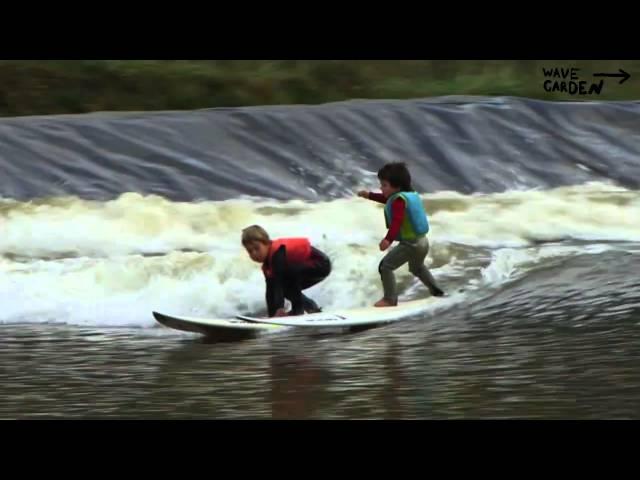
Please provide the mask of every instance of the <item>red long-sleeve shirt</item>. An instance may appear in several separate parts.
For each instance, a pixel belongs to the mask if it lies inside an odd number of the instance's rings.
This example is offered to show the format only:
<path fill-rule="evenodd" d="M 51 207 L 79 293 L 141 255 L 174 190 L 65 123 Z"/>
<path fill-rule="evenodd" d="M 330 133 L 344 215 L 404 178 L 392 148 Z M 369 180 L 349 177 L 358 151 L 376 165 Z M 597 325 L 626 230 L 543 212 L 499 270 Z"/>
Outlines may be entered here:
<path fill-rule="evenodd" d="M 392 204 L 392 221 L 387 234 L 385 238 L 392 243 L 399 234 L 405 213 L 405 203 L 401 198 L 397 198 Z M 385 204 L 387 202 L 387 198 L 382 193 L 369 192 L 369 199 L 376 202 Z"/>

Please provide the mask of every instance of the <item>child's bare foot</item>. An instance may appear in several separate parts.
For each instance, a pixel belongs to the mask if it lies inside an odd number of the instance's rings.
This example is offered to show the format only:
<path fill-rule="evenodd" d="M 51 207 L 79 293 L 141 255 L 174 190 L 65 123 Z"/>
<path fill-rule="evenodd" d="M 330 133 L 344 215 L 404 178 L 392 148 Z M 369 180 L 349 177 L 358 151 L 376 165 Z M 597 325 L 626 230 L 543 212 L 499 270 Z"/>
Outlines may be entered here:
<path fill-rule="evenodd" d="M 392 307 L 397 305 L 397 302 L 393 303 L 383 298 L 374 304 L 375 307 Z"/>

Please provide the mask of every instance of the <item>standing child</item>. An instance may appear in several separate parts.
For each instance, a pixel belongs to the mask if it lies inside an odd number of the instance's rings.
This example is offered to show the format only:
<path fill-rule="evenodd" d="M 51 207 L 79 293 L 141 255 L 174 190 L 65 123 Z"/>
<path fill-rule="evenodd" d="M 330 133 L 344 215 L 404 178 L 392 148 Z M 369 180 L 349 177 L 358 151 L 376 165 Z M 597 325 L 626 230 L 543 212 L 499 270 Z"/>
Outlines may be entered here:
<path fill-rule="evenodd" d="M 286 238 L 271 240 L 265 230 L 257 224 L 243 229 L 242 234 L 242 243 L 251 259 L 262 264 L 262 268 L 266 282 L 266 300 L 269 317 L 287 315 L 284 308 L 284 298 L 288 299 L 293 306 L 288 315 L 300 315 L 304 313 L 314 313 L 322 311 L 313 300 L 305 296 L 301 291 L 307 289 L 325 279 L 331 273 L 331 263 L 329 259 L 323 252 L 312 246 L 307 238 Z"/>
<path fill-rule="evenodd" d="M 381 168 L 378 173 L 382 194 L 365 191 L 358 192 L 358 196 L 385 204 L 384 213 L 388 233 L 379 245 L 381 251 L 386 251 L 395 239 L 399 242 L 380 262 L 379 268 L 385 296 L 374 305 L 377 307 L 397 306 L 398 298 L 394 270 L 408 262 L 410 273 L 418 277 L 434 296 L 441 296 L 445 293 L 437 286 L 432 275 L 424 264 L 424 260 L 429 250 L 429 243 L 426 235 L 429 230 L 428 219 L 419 195 L 411 188 L 411 177 L 406 165 L 402 163 L 389 163 Z"/>

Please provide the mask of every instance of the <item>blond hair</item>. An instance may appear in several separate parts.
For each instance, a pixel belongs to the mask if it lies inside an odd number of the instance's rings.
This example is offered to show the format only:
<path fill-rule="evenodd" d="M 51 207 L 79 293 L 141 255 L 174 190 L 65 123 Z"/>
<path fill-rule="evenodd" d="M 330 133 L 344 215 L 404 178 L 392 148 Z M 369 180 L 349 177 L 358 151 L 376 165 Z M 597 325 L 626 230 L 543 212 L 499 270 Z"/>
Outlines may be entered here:
<path fill-rule="evenodd" d="M 248 243 L 255 242 L 267 243 L 271 241 L 268 234 L 260 225 L 253 225 L 248 227 L 247 227 L 242 230 L 242 243 L 245 247 Z"/>

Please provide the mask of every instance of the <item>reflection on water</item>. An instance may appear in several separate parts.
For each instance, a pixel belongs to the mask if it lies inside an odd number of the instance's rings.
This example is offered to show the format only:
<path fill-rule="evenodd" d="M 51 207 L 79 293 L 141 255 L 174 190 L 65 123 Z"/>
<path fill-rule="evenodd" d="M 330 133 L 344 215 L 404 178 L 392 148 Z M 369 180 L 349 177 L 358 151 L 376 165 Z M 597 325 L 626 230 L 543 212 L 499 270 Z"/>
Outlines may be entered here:
<path fill-rule="evenodd" d="M 183 335 L 161 330 L 91 330 L 67 327 L 0 325 L 0 418 L 321 418 L 640 418 L 640 288 L 636 256 L 611 254 L 600 256 L 597 267 L 590 258 L 580 258 L 536 272 L 490 296 L 445 313 L 351 334 L 322 334 L 293 330 L 236 343 L 210 343 L 194 335 Z"/>
<path fill-rule="evenodd" d="M 358 338 L 334 337 L 330 342 L 296 334 L 286 338 L 250 340 L 242 345 L 208 344 L 193 340 L 146 338 L 112 338 L 52 329 L 43 337 L 42 332 L 23 331 L 4 337 L 1 414 L 2 418 L 49 417 L 264 418 L 414 418 L 513 417 L 637 417 L 640 382 L 637 327 L 578 332 L 547 329 L 537 332 L 498 326 L 493 332 L 426 332 L 421 335 L 403 333 L 395 326 L 358 334 Z"/>

